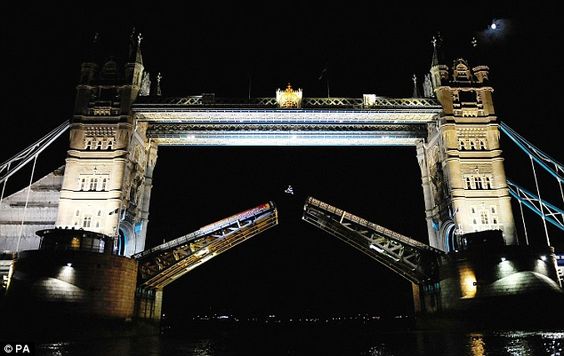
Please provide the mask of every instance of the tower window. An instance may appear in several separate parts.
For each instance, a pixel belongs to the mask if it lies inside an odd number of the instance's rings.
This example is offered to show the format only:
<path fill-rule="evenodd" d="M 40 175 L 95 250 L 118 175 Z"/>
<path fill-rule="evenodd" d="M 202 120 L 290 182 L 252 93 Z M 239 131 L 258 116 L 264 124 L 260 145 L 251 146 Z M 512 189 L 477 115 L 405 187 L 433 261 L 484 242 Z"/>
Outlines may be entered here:
<path fill-rule="evenodd" d="M 104 191 L 106 190 L 107 180 L 107 178 L 103 178 L 105 179 L 102 179 L 102 183 L 101 190 Z"/>
<path fill-rule="evenodd" d="M 97 186 L 98 180 L 97 178 L 92 178 L 91 177 L 89 190 L 92 191 L 93 191 L 97 190 Z"/>
<path fill-rule="evenodd" d="M 481 177 L 474 177 L 474 181 L 475 189 L 482 189 L 482 181 Z"/>
<path fill-rule="evenodd" d="M 471 180 L 471 178 L 469 177 L 465 177 L 465 188 L 468 189 L 472 189 Z"/>
<path fill-rule="evenodd" d="M 485 177 L 485 187 L 483 188 L 488 189 L 492 189 L 491 181 L 490 177 Z"/>
<path fill-rule="evenodd" d="M 85 190 L 86 180 L 87 179 L 83 178 L 80 181 L 80 191 L 81 191 Z"/>
<path fill-rule="evenodd" d="M 91 216 L 85 216 L 83 222 L 83 227 L 88 228 L 91 226 L 91 222 L 92 220 Z"/>
<path fill-rule="evenodd" d="M 463 139 L 459 139 L 458 143 L 459 145 L 459 150 L 466 150 L 465 141 Z"/>
<path fill-rule="evenodd" d="M 101 210 L 99 210 L 97 214 L 97 216 L 101 216 Z"/>
<path fill-rule="evenodd" d="M 492 214 L 496 214 L 496 209 L 493 205 L 491 208 L 491 212 Z"/>
<path fill-rule="evenodd" d="M 80 213 L 79 209 L 78 211 L 77 209 L 75 215 L 78 217 Z"/>
<path fill-rule="evenodd" d="M 489 223 L 488 216 L 487 212 L 486 211 L 482 211 L 481 214 L 481 224 L 485 225 Z"/>

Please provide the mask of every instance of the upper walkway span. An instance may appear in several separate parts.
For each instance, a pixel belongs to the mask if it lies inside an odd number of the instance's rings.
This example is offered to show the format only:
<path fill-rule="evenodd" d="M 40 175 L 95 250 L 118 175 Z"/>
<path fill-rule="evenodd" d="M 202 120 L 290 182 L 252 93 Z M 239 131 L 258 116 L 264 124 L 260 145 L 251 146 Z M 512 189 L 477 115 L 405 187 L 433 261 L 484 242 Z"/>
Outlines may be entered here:
<path fill-rule="evenodd" d="M 247 146 L 337 146 L 341 145 L 372 146 L 413 145 L 427 136 L 427 124 L 437 119 L 442 109 L 437 100 L 420 98 L 398 99 L 374 97 L 354 98 L 305 98 L 299 108 L 279 108 L 275 98 L 227 99 L 204 96 L 198 96 L 174 98 L 152 97 L 140 97 L 132 107 L 132 112 L 139 123 L 147 123 L 147 137 L 153 140 L 160 145 L 185 145 L 208 146 L 224 145 Z"/>

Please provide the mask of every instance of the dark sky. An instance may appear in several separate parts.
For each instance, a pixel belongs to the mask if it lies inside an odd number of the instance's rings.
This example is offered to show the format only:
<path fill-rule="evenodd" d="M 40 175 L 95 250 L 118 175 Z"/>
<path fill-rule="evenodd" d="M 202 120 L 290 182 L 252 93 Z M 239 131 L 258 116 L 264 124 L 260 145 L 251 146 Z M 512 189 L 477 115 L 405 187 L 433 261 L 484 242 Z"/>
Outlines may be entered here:
<path fill-rule="evenodd" d="M 71 116 L 81 61 L 93 32 L 100 32 L 106 51 L 119 59 L 126 53 L 128 36 L 132 26 L 143 32 L 143 52 L 146 69 L 153 74 L 163 72 L 162 90 L 165 96 L 197 95 L 208 91 L 224 97 L 247 97 L 249 76 L 252 80 L 252 96 L 274 96 L 275 90 L 290 82 L 311 97 L 326 95 L 325 82 L 317 79 L 328 62 L 331 96 L 358 97 L 365 93 L 404 98 L 412 93 L 411 74 L 421 76 L 428 71 L 431 57 L 430 37 L 440 30 L 445 42 L 447 60 L 470 56 L 470 37 L 479 36 L 495 89 L 494 100 L 498 116 L 539 147 L 562 161 L 560 106 L 564 76 L 560 54 L 564 41 L 552 8 L 539 2 L 496 2 L 495 7 L 473 5 L 467 2 L 421 2 L 415 8 L 404 2 L 383 6 L 380 2 L 311 6 L 297 2 L 272 5 L 247 5 L 235 2 L 228 6 L 202 0 L 179 8 L 177 4 L 146 5 L 93 2 L 82 8 L 51 3 L 37 7 L 25 3 L 0 12 L 3 95 L 1 157 L 2 162 Z M 426 234 L 420 178 L 413 148 L 187 148 L 161 147 L 155 176 L 149 229 L 150 241 L 156 242 L 175 237 L 232 214 L 272 199 L 278 204 L 282 224 L 198 268 L 165 290 L 165 311 L 193 313 L 212 309 L 229 311 L 290 312 L 303 309 L 318 313 L 341 312 L 401 312 L 410 308 L 410 284 L 353 249 L 299 221 L 304 198 L 311 195 L 425 242 Z M 502 142 L 505 153 L 507 175 L 533 190 L 534 186 L 526 155 L 519 153 L 505 137 Z M 41 156 L 38 177 L 63 164 L 67 142 L 64 138 Z M 556 182 L 543 178 L 543 190 L 558 199 Z M 527 227 L 541 234 L 541 224 L 528 215 Z M 24 175 L 9 184 L 9 192 L 24 186 Z M 501 27 L 497 33 L 484 31 L 494 18 Z M 561 245 L 562 235 L 551 229 L 553 243 Z M 282 192 L 291 183 L 297 195 L 289 196 Z"/>

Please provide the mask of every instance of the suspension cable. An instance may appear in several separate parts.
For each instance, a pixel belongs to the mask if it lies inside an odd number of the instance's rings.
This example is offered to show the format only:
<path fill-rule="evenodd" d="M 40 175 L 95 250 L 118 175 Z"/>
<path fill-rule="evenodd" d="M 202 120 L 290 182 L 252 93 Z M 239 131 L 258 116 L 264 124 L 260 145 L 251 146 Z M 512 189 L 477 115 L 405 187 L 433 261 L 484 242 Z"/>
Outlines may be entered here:
<path fill-rule="evenodd" d="M 532 156 L 529 156 L 531 162 L 537 193 L 537 195 L 539 202 L 542 219 L 545 232 L 545 234 L 548 246 L 551 246 L 548 233 L 545 216 L 544 212 L 542 199 L 540 193 L 538 181 L 535 168 L 534 162 Z"/>
<path fill-rule="evenodd" d="M 27 191 L 26 199 L 23 212 L 22 217 L 19 234 L 18 235 L 18 239 L 16 249 L 16 254 L 19 250 L 20 242 L 22 237 L 25 218 L 31 190 L 31 186 L 33 182 L 33 179 L 36 166 L 37 159 L 39 155 L 39 153 L 37 153 L 34 157 L 32 171 L 30 177 L 30 179 Z"/>
<path fill-rule="evenodd" d="M 523 226 L 524 230 L 525 238 L 526 245 L 529 245 L 528 234 L 526 225 L 524 215 L 524 213 L 521 200 L 518 200 L 521 214 Z"/>
<path fill-rule="evenodd" d="M 6 185 L 8 180 L 8 178 L 6 178 L 3 183 L 2 190 L 0 196 L 0 206 L 1 204 L 2 203 L 5 192 Z M 9 172 L 11 162 L 10 161 L 7 165 L 7 169 Z"/>

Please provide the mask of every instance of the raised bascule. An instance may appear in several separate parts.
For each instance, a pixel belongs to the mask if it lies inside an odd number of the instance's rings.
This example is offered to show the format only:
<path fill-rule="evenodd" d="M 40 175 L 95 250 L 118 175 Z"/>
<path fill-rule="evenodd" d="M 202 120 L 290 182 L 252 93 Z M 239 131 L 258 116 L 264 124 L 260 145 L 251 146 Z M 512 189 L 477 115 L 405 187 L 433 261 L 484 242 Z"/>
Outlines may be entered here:
<path fill-rule="evenodd" d="M 273 203 L 267 203 L 151 249 L 144 245 L 148 228 L 152 180 L 160 146 L 266 146 L 415 146 L 421 174 L 429 243 L 424 244 L 310 197 L 304 208 L 304 220 L 350 244 L 413 283 L 416 312 L 426 314 L 469 309 L 472 301 L 520 295 L 563 294 L 552 248 L 533 249 L 517 239 L 511 204 L 511 191 L 504 172 L 498 120 L 494 110 L 488 67 L 481 64 L 472 66 L 464 59 L 456 59 L 451 67 L 441 62 L 435 45 L 430 72 L 424 79 L 425 97 L 389 98 L 367 93 L 360 98 L 309 98 L 289 85 L 271 98 L 227 99 L 210 94 L 184 97 L 162 97 L 159 74 L 152 93 L 150 77 L 143 64 L 139 38 L 131 40 L 127 64 L 121 66 L 112 59 L 101 64 L 93 55 L 82 64 L 73 117 L 44 140 L 2 166 L 0 182 L 5 184 L 13 168 L 34 160 L 46 142 L 70 130 L 70 144 L 65 166 L 18 193 L 0 199 L 0 244 L 7 253 L 19 253 L 12 266 L 6 301 L 23 295 L 47 305 L 72 306 L 79 313 L 127 319 L 135 317 L 159 320 L 163 287 L 223 251 L 278 224 L 277 212 Z M 57 265 L 38 273 L 35 266 L 48 264 L 50 255 Z M 479 262 L 474 257 L 487 250 L 490 257 Z M 100 273 L 100 266 L 108 266 L 108 273 Z"/>

